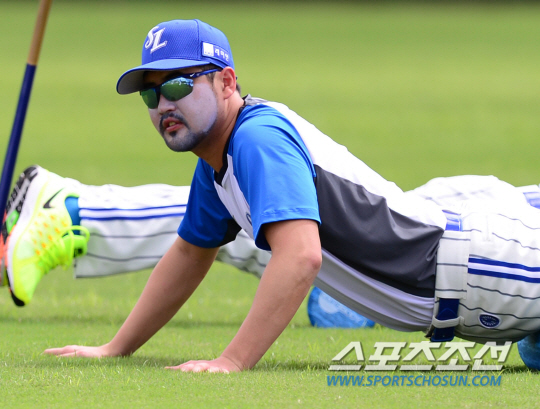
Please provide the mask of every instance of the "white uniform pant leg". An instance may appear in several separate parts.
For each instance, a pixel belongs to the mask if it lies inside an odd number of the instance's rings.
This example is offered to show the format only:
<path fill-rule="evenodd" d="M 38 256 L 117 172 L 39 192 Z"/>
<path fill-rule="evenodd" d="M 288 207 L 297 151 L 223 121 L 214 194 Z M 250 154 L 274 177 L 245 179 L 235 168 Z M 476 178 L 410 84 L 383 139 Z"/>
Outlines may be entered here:
<path fill-rule="evenodd" d="M 87 254 L 75 260 L 75 277 L 94 277 L 153 268 L 177 237 L 177 229 L 184 214 L 189 194 L 189 187 L 177 187 L 165 185 L 148 185 L 133 187 L 124 187 L 113 185 L 83 186 L 79 199 L 81 225 L 89 229 L 90 235 Z"/>
<path fill-rule="evenodd" d="M 470 201 L 462 203 L 461 211 L 463 230 L 470 237 L 469 254 L 466 262 L 467 268 L 463 270 L 466 294 L 460 301 L 458 312 L 462 322 L 456 327 L 456 335 L 465 339 L 479 342 L 496 341 L 517 341 L 540 329 L 540 210 L 528 205 L 490 201 Z M 438 290 L 443 290 L 438 271 L 436 286 Z"/>
<path fill-rule="evenodd" d="M 221 247 L 217 255 L 216 260 L 229 264 L 241 270 L 252 274 L 259 278 L 261 278 L 265 268 L 269 261 L 271 256 L 271 252 L 260 249 L 256 247 L 254 240 L 249 237 L 245 232 L 241 230 L 234 241 L 227 244 Z"/>
<path fill-rule="evenodd" d="M 76 259 L 75 274 L 76 278 L 104 276 L 153 268 L 169 248 L 177 237 L 177 230 L 185 212 L 190 188 L 186 186 L 173 186 L 160 184 L 126 187 L 113 185 L 95 186 L 80 186 L 79 206 L 82 226 L 88 228 L 91 234 L 86 255 Z M 218 253 L 216 260 L 223 262 L 260 277 L 270 258 L 270 252 L 258 249 L 252 239 L 241 231 L 236 240 L 222 247 Z"/>
<path fill-rule="evenodd" d="M 487 176 L 465 175 L 464 176 L 444 177 L 432 179 L 425 184 L 413 190 L 406 192 L 409 195 L 414 195 L 434 202 L 440 206 L 449 210 L 464 200 L 494 200 L 514 203 L 518 205 L 526 203 L 524 192 L 540 191 L 537 185 L 517 188 L 506 182 L 500 180 L 494 176 Z"/>

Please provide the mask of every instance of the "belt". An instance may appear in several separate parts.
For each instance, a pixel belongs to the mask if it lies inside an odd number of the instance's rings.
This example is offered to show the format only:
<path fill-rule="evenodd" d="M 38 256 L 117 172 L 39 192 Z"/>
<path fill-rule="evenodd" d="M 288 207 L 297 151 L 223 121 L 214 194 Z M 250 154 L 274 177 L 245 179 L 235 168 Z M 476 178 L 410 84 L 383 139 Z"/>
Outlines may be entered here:
<path fill-rule="evenodd" d="M 454 337 L 454 330 L 459 322 L 458 310 L 459 306 L 459 299 L 455 298 L 439 298 L 439 307 L 438 312 L 432 324 L 433 329 L 429 334 L 431 342 L 450 342 Z M 451 212 L 445 210 L 444 213 L 447 219 L 446 230 L 457 231 L 462 231 L 462 224 L 461 217 L 459 214 Z"/>
<path fill-rule="evenodd" d="M 459 323 L 458 309 L 460 300 L 459 299 L 439 298 L 439 309 L 436 317 L 433 321 L 433 330 L 430 334 L 430 342 L 450 342 L 454 337 L 454 332 L 455 328 Z"/>

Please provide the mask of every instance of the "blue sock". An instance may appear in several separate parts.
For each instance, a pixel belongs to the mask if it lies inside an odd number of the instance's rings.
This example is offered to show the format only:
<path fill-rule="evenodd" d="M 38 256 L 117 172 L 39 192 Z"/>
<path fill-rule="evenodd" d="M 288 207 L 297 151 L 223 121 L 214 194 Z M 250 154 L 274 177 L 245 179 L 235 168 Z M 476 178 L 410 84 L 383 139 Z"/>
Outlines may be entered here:
<path fill-rule="evenodd" d="M 79 226 L 81 222 L 81 219 L 79 215 L 79 206 L 78 202 L 79 198 L 77 197 L 67 197 L 65 201 L 65 204 L 68 212 L 71 218 L 73 227 L 74 226 Z"/>

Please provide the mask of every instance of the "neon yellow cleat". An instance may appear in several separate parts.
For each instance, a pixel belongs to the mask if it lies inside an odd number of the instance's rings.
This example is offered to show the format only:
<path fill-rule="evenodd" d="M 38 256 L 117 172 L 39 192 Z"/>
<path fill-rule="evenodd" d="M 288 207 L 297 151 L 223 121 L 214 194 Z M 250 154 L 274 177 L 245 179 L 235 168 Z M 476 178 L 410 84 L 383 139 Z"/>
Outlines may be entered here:
<path fill-rule="evenodd" d="M 7 268 L 7 279 L 13 300 L 17 306 L 24 306 L 31 300 L 38 284 L 43 276 L 57 266 L 70 267 L 74 257 L 86 254 L 89 231 L 81 226 L 73 226 L 64 201 L 68 197 L 78 197 L 75 185 L 71 184 L 65 179 L 38 166 L 34 166 L 25 170 L 21 175 L 10 197 L 7 208 L 6 219 L 2 227 L 2 239 L 4 250 L 4 262 Z"/>

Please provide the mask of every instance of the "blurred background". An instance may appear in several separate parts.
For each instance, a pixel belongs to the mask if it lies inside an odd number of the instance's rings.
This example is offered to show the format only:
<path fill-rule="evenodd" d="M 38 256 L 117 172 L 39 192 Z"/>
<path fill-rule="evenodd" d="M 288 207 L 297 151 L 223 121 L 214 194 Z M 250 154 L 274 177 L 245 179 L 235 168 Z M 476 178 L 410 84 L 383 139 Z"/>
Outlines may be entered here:
<path fill-rule="evenodd" d="M 62 175 L 74 177 L 88 184 L 113 183 L 127 185 L 150 183 L 189 184 L 196 159 L 194 155 L 169 152 L 150 122 L 139 95 L 120 96 L 114 91 L 117 78 L 126 70 L 139 64 L 141 47 L 149 29 L 164 20 L 199 18 L 221 29 L 229 36 L 242 93 L 285 103 L 366 162 L 371 167 L 406 190 L 417 186 L 434 177 L 462 174 L 493 174 L 514 184 L 540 183 L 540 175 L 537 157 L 540 147 L 540 51 L 540 7 L 535 3 L 497 2 L 330 2 L 93 1 L 54 0 L 50 15 L 31 99 L 15 174 L 34 162 Z M 38 6 L 38 1 L 0 1 L 0 72 L 0 155 L 4 155 L 12 124 Z"/>
<path fill-rule="evenodd" d="M 139 64 L 141 47 L 149 30 L 163 20 L 199 18 L 225 31 L 231 44 L 238 78 L 244 93 L 287 104 L 385 177 L 407 191 L 435 177 L 465 174 L 491 174 L 516 185 L 540 183 L 540 5 L 535 2 L 473 1 L 456 2 L 234 1 L 54 0 L 33 88 L 15 175 L 33 163 L 89 184 L 113 183 L 130 186 L 148 183 L 189 184 L 196 161 L 194 154 L 170 152 L 154 129 L 139 95 L 119 96 L 114 88 L 121 73 Z M 475 388 L 466 394 L 463 388 L 385 388 L 327 388 L 325 371 L 332 357 L 350 341 L 360 339 L 369 348 L 379 341 L 422 341 L 422 333 L 401 333 L 378 326 L 370 330 L 321 330 L 310 326 L 304 306 L 253 372 L 227 377 L 183 376 L 181 381 L 162 370 L 165 365 L 218 356 L 234 335 L 250 307 L 259 280 L 216 262 L 208 277 L 170 323 L 132 358 L 100 362 L 55 360 L 40 354 L 45 348 L 70 344 L 101 344 L 111 339 L 135 303 L 151 271 L 92 280 L 72 280 L 70 271 L 56 270 L 42 280 L 30 305 L 22 309 L 14 307 L 6 289 L 0 293 L 0 376 L 4 392 L 2 397 L 25 407 L 70 407 L 105 407 L 153 407 L 164 399 L 194 407 L 224 407 L 257 406 L 296 407 L 302 402 L 314 407 L 358 407 L 358 401 L 370 407 L 406 407 L 417 408 L 419 399 L 436 406 L 450 401 L 459 407 L 479 406 L 528 407 L 536 394 L 536 374 L 526 372 L 515 348 L 505 366 L 503 388 Z M 38 0 L 0 1 L 0 155 L 4 155 L 12 125 L 38 7 Z"/>

